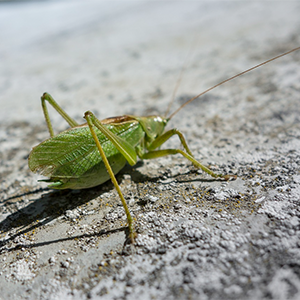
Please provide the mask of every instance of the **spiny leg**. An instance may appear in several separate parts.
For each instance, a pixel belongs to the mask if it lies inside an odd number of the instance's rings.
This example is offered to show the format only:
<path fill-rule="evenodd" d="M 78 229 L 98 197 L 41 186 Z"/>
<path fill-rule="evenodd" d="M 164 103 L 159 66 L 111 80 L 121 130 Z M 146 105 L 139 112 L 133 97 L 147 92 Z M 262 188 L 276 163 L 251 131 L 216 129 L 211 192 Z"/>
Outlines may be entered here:
<path fill-rule="evenodd" d="M 131 240 L 132 244 L 134 241 L 136 234 L 134 230 L 133 224 L 133 220 L 123 195 L 110 165 L 101 145 L 93 127 L 95 125 L 97 128 L 96 123 L 100 121 L 95 122 L 96 119 L 94 115 L 90 112 L 89 111 L 85 113 L 84 118 L 86 119 L 92 135 L 100 154 L 103 161 L 111 179 L 111 180 L 115 187 L 118 193 L 123 205 L 127 218 L 129 230 L 129 236 Z"/>
<path fill-rule="evenodd" d="M 139 153 L 140 159 L 152 159 L 164 156 L 171 155 L 180 154 L 182 155 L 192 162 L 195 167 L 200 168 L 204 171 L 210 175 L 215 178 L 219 178 L 220 177 L 228 180 L 232 178 L 236 178 L 236 175 L 228 175 L 216 174 L 208 168 L 206 167 L 196 160 L 194 158 L 190 150 L 182 133 L 176 129 L 171 129 L 155 139 L 151 144 L 146 147 L 150 151 L 146 153 Z M 154 150 L 163 144 L 174 135 L 178 135 L 182 145 L 186 151 L 186 152 L 179 149 Z"/>
<path fill-rule="evenodd" d="M 182 145 L 188 154 L 193 157 L 193 156 L 189 148 L 183 135 L 178 129 L 174 128 L 166 132 L 159 136 L 149 145 L 147 145 L 147 149 L 151 151 L 152 150 L 154 150 L 158 148 L 174 135 L 178 135 L 179 138 Z"/>
<path fill-rule="evenodd" d="M 226 175 L 224 176 L 220 174 L 216 174 L 208 168 L 203 165 L 196 160 L 195 161 L 194 157 L 183 151 L 179 149 L 166 149 L 164 150 L 158 150 L 150 151 L 146 153 L 140 155 L 141 160 L 142 159 L 153 159 L 169 155 L 181 154 L 182 155 L 193 163 L 194 166 L 201 169 L 210 175 L 215 178 L 220 178 L 218 177 L 224 178 L 228 181 L 227 176 L 231 176 L 230 175 Z"/>
<path fill-rule="evenodd" d="M 46 101 L 65 119 L 71 127 L 79 126 L 78 125 L 78 123 L 69 116 L 56 102 L 49 93 L 44 93 L 41 98 L 42 106 L 42 107 L 47 125 L 51 138 L 52 136 L 53 138 L 54 134 L 53 128 L 51 122 L 46 104 Z"/>

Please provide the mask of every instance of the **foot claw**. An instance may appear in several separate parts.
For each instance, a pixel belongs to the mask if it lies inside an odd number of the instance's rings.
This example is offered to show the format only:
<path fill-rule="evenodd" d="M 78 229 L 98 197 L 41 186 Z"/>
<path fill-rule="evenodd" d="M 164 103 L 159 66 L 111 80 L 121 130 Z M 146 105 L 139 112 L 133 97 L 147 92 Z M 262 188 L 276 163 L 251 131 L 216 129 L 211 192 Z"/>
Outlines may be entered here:
<path fill-rule="evenodd" d="M 227 181 L 232 180 L 236 180 L 237 179 L 237 175 L 225 175 L 221 177 Z"/>

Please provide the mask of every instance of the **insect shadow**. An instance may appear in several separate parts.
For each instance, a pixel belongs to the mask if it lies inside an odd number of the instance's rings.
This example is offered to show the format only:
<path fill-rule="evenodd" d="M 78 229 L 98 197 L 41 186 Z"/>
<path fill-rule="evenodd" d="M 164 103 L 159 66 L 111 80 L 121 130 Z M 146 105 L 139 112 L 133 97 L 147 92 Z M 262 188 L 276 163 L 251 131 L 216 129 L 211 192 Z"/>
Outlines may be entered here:
<path fill-rule="evenodd" d="M 92 188 L 87 190 L 73 191 L 70 190 L 58 191 L 49 190 L 49 192 L 31 200 L 31 203 L 25 207 L 11 214 L 0 223 L 0 227 L 2 231 L 2 234 L 10 231 L 15 228 L 22 228 L 16 234 L 12 235 L 7 239 L 0 242 L 0 247 L 4 247 L 8 243 L 15 240 L 18 237 L 22 235 L 47 224 L 65 214 L 67 210 L 71 210 L 81 205 L 83 205 L 107 191 L 113 189 L 113 185 L 107 185 L 105 191 L 103 187 Z M 20 244 L 15 249 L 25 246 Z M 24 196 L 18 194 L 18 198 Z M 40 219 L 43 221 L 36 221 Z M 75 237 L 70 238 L 74 239 Z"/>
<path fill-rule="evenodd" d="M 30 204 L 23 208 L 16 211 L 5 218 L 0 224 L 2 235 L 16 228 L 21 228 L 18 232 L 12 235 L 7 239 L 0 241 L 0 250 L 9 251 L 15 251 L 21 248 L 33 248 L 43 246 L 54 243 L 77 239 L 80 238 L 105 235 L 121 231 L 126 231 L 127 227 L 125 226 L 110 230 L 100 229 L 99 233 L 85 234 L 64 238 L 38 243 L 32 243 L 28 245 L 20 243 L 16 246 L 8 249 L 4 247 L 17 238 L 25 234 L 41 227 L 64 215 L 67 210 L 71 210 L 83 205 L 109 191 L 113 190 L 114 186 L 110 181 L 105 184 L 96 187 L 83 190 L 53 190 L 45 188 L 16 195 L 5 200 L 7 206 L 8 205 L 12 204 L 19 199 L 25 196 L 43 193 L 42 195 L 35 198 L 31 198 Z M 143 174 L 137 170 L 130 167 L 131 166 L 127 166 L 119 173 L 118 178 L 119 182 L 122 182 L 122 178 L 124 174 L 130 174 L 133 182 L 138 183 L 148 182 L 157 180 L 157 179 Z M 143 165 L 142 161 L 137 163 L 137 166 Z M 38 221 L 40 219 L 43 221 Z"/>

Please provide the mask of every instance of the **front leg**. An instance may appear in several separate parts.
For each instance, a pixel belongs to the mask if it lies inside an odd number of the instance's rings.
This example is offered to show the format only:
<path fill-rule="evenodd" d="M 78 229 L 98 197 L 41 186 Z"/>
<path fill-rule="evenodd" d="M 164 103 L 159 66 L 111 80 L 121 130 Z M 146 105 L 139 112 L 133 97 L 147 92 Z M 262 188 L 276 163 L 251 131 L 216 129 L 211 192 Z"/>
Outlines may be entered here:
<path fill-rule="evenodd" d="M 153 159 L 165 156 L 170 155 L 180 154 L 192 162 L 194 166 L 201 169 L 210 175 L 215 178 L 223 178 L 226 180 L 228 180 L 233 177 L 236 178 L 236 176 L 234 175 L 227 175 L 217 174 L 212 171 L 208 168 L 201 164 L 201 163 L 194 159 L 194 157 L 183 151 L 179 149 L 166 149 L 164 150 L 158 150 L 150 151 L 146 153 L 140 155 L 141 160 L 142 159 Z"/>
<path fill-rule="evenodd" d="M 201 169 L 210 175 L 215 178 L 222 178 L 228 180 L 232 178 L 236 178 L 236 175 L 227 175 L 217 174 L 212 171 L 208 168 L 203 165 L 195 159 L 190 150 L 183 135 L 179 130 L 175 129 L 171 129 L 155 139 L 150 145 L 146 145 L 148 152 L 139 151 L 138 154 L 141 159 L 152 159 L 164 156 L 171 155 L 180 154 L 192 162 L 195 167 Z M 163 144 L 170 138 L 174 135 L 178 135 L 180 141 L 186 152 L 179 149 L 175 149 L 155 150 Z"/>
<path fill-rule="evenodd" d="M 178 129 L 174 128 L 166 132 L 159 136 L 153 141 L 148 145 L 146 145 L 147 150 L 151 151 L 156 149 L 158 148 L 174 135 L 178 135 L 179 138 L 182 145 L 188 154 L 193 157 L 193 156 L 189 148 L 183 135 Z"/>

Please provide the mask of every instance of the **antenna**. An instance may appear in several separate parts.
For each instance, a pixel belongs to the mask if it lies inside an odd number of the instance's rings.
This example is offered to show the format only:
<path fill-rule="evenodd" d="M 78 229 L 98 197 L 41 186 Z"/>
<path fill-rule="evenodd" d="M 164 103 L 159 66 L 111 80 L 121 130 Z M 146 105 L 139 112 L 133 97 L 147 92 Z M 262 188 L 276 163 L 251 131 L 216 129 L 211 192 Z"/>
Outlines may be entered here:
<path fill-rule="evenodd" d="M 295 51 L 300 50 L 300 46 L 289 51 L 272 58 L 266 61 L 248 69 L 229 78 L 225 80 L 224 80 L 217 84 L 211 87 L 192 98 L 183 104 L 170 115 L 168 119 L 170 120 L 174 115 L 178 113 L 181 109 L 196 99 L 223 84 L 249 72 L 266 64 L 277 59 L 289 54 Z"/>
<path fill-rule="evenodd" d="M 185 59 L 182 67 L 178 78 L 176 82 L 175 87 L 173 90 L 172 97 L 171 95 L 171 100 L 168 105 L 167 109 L 164 115 L 166 117 L 168 114 L 171 108 L 173 103 L 174 103 L 175 97 L 181 82 L 183 77 L 183 75 L 187 66 L 187 63 L 190 57 L 192 52 L 195 48 L 196 46 L 196 42 L 194 42 L 190 48 L 188 52 L 188 54 Z"/>

